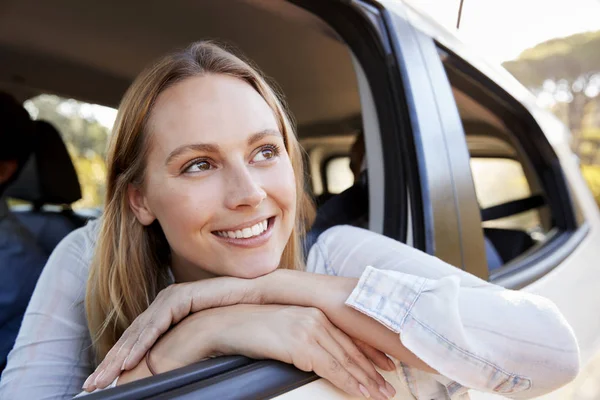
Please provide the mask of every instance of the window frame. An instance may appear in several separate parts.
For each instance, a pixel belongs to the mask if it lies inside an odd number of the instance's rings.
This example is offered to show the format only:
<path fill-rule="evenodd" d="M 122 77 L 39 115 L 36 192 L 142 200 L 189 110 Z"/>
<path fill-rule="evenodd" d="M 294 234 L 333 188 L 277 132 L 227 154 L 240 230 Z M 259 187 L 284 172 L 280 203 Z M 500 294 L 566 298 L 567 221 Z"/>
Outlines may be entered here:
<path fill-rule="evenodd" d="M 469 221 L 476 221 L 480 224 L 480 217 L 471 177 L 462 172 L 468 168 L 468 152 L 456 104 L 432 38 L 415 27 L 415 13 L 402 2 L 389 2 L 389 22 L 395 33 L 392 38 L 395 48 L 395 54 L 405 82 L 417 161 L 414 165 L 418 170 L 419 182 L 415 185 L 409 185 L 411 212 L 411 233 L 417 249 L 421 240 L 426 241 L 423 250 L 455 266 L 469 271 L 482 278 L 487 279 L 487 267 L 482 229 L 476 230 L 462 228 Z"/>
<path fill-rule="evenodd" d="M 490 275 L 489 281 L 513 289 L 519 289 L 525 287 L 554 269 L 573 251 L 586 235 L 588 229 L 587 225 L 578 223 L 571 194 L 557 155 L 543 131 L 527 108 L 496 83 L 441 43 L 431 40 L 435 44 L 436 50 L 446 54 L 445 64 L 452 77 L 453 85 L 461 90 L 498 116 L 518 137 L 518 144 L 529 161 L 547 198 L 556 229 L 541 246 L 531 253 L 527 252 Z M 480 230 L 481 224 L 473 220 L 464 224 L 464 229 Z M 443 68 L 441 56 L 436 62 Z M 450 76 L 444 79 L 449 86 Z M 471 173 L 470 169 L 461 173 Z M 524 169 L 527 174 L 527 166 Z"/>

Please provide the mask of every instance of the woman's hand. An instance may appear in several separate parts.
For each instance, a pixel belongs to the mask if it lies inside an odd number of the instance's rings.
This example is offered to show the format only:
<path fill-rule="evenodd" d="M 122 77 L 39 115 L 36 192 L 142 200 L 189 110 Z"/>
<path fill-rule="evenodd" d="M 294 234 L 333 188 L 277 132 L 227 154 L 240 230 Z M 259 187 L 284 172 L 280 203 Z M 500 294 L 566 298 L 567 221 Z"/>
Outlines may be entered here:
<path fill-rule="evenodd" d="M 260 297 L 256 280 L 227 277 L 218 277 L 195 282 L 171 285 L 160 292 L 150 306 L 142 313 L 134 321 L 126 330 L 101 363 L 85 382 L 83 386 L 84 390 L 91 391 L 97 388 L 105 388 L 123 371 L 129 370 L 137 366 L 146 353 L 171 326 L 181 321 L 190 314 L 207 309 L 243 303 L 260 303 Z"/>
<path fill-rule="evenodd" d="M 161 338 L 152 349 L 151 360 L 155 370 L 159 373 L 187 365 L 208 357 L 220 355 L 243 355 L 258 359 L 273 359 L 292 364 L 305 371 L 313 371 L 351 395 L 385 399 L 393 396 L 394 390 L 374 368 L 374 364 L 387 371 L 396 367 L 384 354 L 361 342 L 356 343 L 330 322 L 320 310 L 312 308 L 272 305 L 237 305 L 228 307 L 215 308 L 193 314 L 182 321 Z M 137 369 L 123 374 L 119 382 L 123 383 L 149 375 L 146 370 L 141 375 Z"/>
<path fill-rule="evenodd" d="M 321 310 L 307 307 L 272 305 L 240 305 L 218 309 L 208 310 L 202 313 L 219 313 L 228 310 L 220 324 L 220 331 L 215 336 L 214 350 L 218 355 L 243 355 L 257 359 L 269 358 L 291 364 L 304 371 L 313 371 L 350 395 L 369 397 L 376 399 L 389 399 L 396 393 L 393 387 L 376 371 L 374 364 L 380 368 L 389 371 L 395 369 L 393 362 L 383 353 L 362 342 L 356 342 L 330 322 Z"/>

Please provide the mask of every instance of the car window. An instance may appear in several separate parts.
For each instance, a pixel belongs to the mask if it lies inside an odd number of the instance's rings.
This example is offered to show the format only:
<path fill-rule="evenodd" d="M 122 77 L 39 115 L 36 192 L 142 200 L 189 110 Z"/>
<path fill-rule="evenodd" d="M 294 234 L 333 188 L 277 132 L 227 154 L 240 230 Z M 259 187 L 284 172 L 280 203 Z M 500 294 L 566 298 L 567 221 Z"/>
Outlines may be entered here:
<path fill-rule="evenodd" d="M 82 198 L 71 206 L 75 209 L 83 209 L 98 208 L 102 206 L 105 194 L 106 170 L 105 160 L 108 138 L 116 117 L 117 110 L 111 108 L 48 94 L 42 94 L 26 101 L 24 105 L 33 119 L 46 121 L 52 124 L 59 132 L 69 152 L 78 176 L 82 191 Z"/>
<path fill-rule="evenodd" d="M 439 52 L 454 96 L 470 157 L 470 166 L 474 187 L 481 213 L 481 217 L 489 275 L 493 278 L 512 273 L 535 263 L 537 252 L 558 249 L 555 238 L 573 231 L 577 227 L 572 206 L 568 199 L 569 195 L 558 159 L 542 130 L 527 110 L 486 77 L 459 58 L 441 48 Z"/>
<path fill-rule="evenodd" d="M 351 187 L 354 182 L 354 177 L 350 167 L 350 157 L 346 156 L 339 157 L 336 157 L 328 160 L 325 166 L 325 171 L 328 193 L 334 194 L 338 194 Z"/>
<path fill-rule="evenodd" d="M 512 201 L 531 197 L 532 193 L 522 166 L 518 161 L 507 158 L 495 158 L 473 157 L 470 162 L 476 192 L 480 208 L 485 209 Z M 529 232 L 543 230 L 538 210 L 530 210 L 518 214 L 495 220 L 483 221 L 483 227 L 523 230 Z"/>

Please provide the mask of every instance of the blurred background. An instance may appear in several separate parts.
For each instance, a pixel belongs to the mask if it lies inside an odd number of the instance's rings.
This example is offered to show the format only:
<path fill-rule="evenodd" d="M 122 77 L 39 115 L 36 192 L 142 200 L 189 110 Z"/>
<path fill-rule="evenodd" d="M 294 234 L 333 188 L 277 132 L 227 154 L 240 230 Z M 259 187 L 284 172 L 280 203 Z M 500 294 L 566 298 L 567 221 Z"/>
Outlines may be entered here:
<path fill-rule="evenodd" d="M 579 158 L 582 171 L 598 203 L 600 204 L 600 0 L 463 0 L 458 35 L 463 41 L 492 63 L 501 64 L 535 95 L 539 104 L 555 113 L 570 129 L 572 149 Z M 82 186 L 83 197 L 73 208 L 101 208 L 105 192 L 106 167 L 104 162 L 107 142 L 116 116 L 115 109 L 49 95 L 42 95 L 26 101 L 25 106 L 34 119 L 42 119 L 53 123 L 62 135 L 72 157 Z M 448 29 L 456 31 L 461 0 L 406 0 L 413 6 L 429 14 Z M 600 358 L 593 361 L 582 373 L 574 384 L 569 386 L 570 393 L 561 393 L 561 399 L 600 399 Z M 513 193 L 527 183 L 504 179 L 505 185 L 493 185 L 500 190 Z M 515 176 L 503 166 L 488 165 L 484 168 L 494 168 L 493 174 L 480 170 L 482 177 L 495 176 L 502 173 Z M 500 194 L 485 190 L 494 199 L 502 198 Z"/>
<path fill-rule="evenodd" d="M 571 145 L 580 160 L 583 173 L 598 202 L 600 200 L 600 0 L 502 0 L 464 0 L 458 33 L 460 38 L 492 63 L 501 64 L 535 94 L 540 105 L 553 111 L 572 131 Z M 72 156 L 82 184 L 83 198 L 75 204 L 75 208 L 91 208 L 101 206 L 104 195 L 105 167 L 104 160 L 107 140 L 116 116 L 116 110 L 49 95 L 42 95 L 26 102 L 25 106 L 34 118 L 52 122 L 62 134 Z M 456 31 L 460 0 L 409 0 L 410 4 L 428 14 L 452 31 Z M 500 198 L 499 194 L 492 193 L 494 199 Z M 514 181 L 514 187 L 522 184 Z"/>

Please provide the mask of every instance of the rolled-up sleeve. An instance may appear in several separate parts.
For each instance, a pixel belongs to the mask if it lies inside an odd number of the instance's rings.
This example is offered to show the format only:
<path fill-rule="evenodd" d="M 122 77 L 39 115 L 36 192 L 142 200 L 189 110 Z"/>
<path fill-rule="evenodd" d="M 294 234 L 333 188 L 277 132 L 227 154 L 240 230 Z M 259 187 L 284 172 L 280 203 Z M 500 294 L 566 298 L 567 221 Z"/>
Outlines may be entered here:
<path fill-rule="evenodd" d="M 527 292 L 510 290 L 488 283 L 408 246 L 362 229 L 349 227 L 336 227 L 323 234 L 317 243 L 313 257 L 321 258 L 326 272 L 347 276 L 360 277 L 359 282 L 347 300 L 347 305 L 375 319 L 399 335 L 402 344 L 439 373 L 438 381 L 446 387 L 450 396 L 465 392 L 468 388 L 500 394 L 513 398 L 530 398 L 552 391 L 574 379 L 579 369 L 579 353 L 576 340 L 570 327 L 555 305 L 550 300 Z"/>

